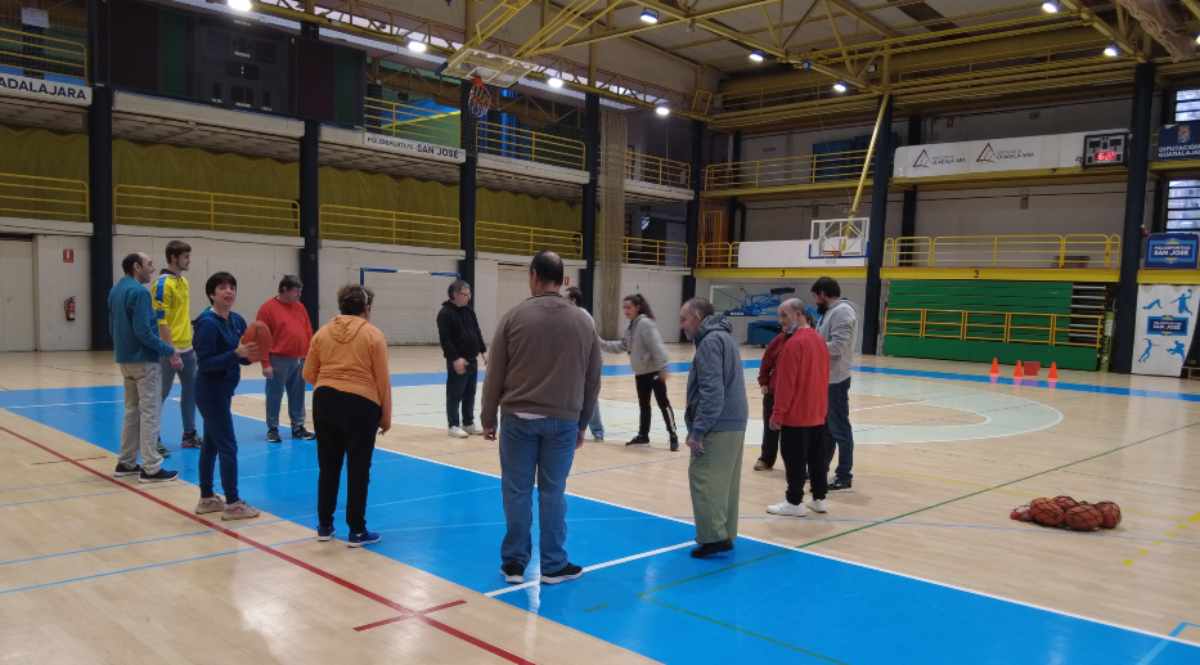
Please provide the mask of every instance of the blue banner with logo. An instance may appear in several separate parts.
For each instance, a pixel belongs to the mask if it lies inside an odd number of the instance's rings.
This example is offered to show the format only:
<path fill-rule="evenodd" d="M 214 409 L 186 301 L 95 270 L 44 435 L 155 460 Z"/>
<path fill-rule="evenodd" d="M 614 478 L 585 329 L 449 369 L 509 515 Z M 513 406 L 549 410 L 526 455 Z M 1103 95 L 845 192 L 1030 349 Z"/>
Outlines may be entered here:
<path fill-rule="evenodd" d="M 1186 336 L 1189 319 L 1187 316 L 1181 318 L 1168 315 L 1167 316 L 1151 317 L 1148 318 L 1148 324 L 1146 333 L 1149 335 L 1168 336 Z"/>
<path fill-rule="evenodd" d="M 1157 154 L 1157 160 L 1169 160 L 1200 159 L 1200 122 L 1185 122 L 1162 126 L 1160 130 Z"/>
<path fill-rule="evenodd" d="M 1188 233 L 1165 233 L 1151 235 L 1148 240 L 1144 268 L 1197 269 L 1198 250 L 1200 250 L 1200 239 L 1196 234 Z"/>

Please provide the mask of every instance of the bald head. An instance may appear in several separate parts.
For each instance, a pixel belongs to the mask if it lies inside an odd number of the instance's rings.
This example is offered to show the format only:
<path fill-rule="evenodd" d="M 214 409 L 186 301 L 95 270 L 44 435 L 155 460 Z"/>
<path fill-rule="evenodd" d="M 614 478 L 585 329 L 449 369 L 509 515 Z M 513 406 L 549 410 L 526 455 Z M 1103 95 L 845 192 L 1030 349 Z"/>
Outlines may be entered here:
<path fill-rule="evenodd" d="M 804 305 L 803 301 L 797 298 L 790 298 L 781 303 L 778 309 L 779 320 L 782 330 L 787 334 L 791 334 L 803 327 L 808 327 L 808 322 L 804 313 Z"/>

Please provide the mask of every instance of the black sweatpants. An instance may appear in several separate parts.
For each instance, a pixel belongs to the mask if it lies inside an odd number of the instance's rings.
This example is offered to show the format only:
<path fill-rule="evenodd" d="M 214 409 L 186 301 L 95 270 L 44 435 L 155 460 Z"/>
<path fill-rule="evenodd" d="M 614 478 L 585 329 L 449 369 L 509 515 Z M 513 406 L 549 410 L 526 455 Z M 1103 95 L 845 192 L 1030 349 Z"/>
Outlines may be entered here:
<path fill-rule="evenodd" d="M 635 376 L 640 411 L 639 430 L 638 437 L 648 437 L 651 419 L 650 404 L 650 399 L 652 392 L 657 402 L 672 441 L 677 439 L 674 411 L 669 401 L 665 382 L 659 379 L 659 373 L 649 373 Z"/>
<path fill-rule="evenodd" d="M 367 398 L 321 386 L 313 392 L 313 415 L 316 430 L 319 468 L 318 493 L 318 517 L 320 526 L 332 526 L 337 503 L 343 461 L 347 460 L 347 487 L 346 520 L 352 534 L 366 531 L 365 515 L 371 462 L 381 415 L 381 407 Z"/>
<path fill-rule="evenodd" d="M 782 427 L 780 447 L 786 469 L 787 483 L 786 500 L 795 506 L 803 502 L 805 480 L 811 481 L 811 491 L 814 499 L 826 499 L 828 480 L 827 476 L 828 460 L 826 449 L 828 439 L 825 424 L 812 427 Z"/>
<path fill-rule="evenodd" d="M 763 396 L 763 431 L 760 458 L 768 467 L 773 467 L 777 459 L 780 436 L 780 431 L 770 429 L 770 421 L 774 405 L 774 399 L 773 394 L 769 393 Z"/>
<path fill-rule="evenodd" d="M 478 362 L 475 357 L 467 361 L 464 374 L 460 375 L 454 370 L 453 361 L 447 361 L 446 405 L 447 412 L 448 426 L 452 428 L 460 426 L 469 427 L 474 423 L 474 409 L 478 375 Z M 458 415 L 461 407 L 461 421 Z"/>

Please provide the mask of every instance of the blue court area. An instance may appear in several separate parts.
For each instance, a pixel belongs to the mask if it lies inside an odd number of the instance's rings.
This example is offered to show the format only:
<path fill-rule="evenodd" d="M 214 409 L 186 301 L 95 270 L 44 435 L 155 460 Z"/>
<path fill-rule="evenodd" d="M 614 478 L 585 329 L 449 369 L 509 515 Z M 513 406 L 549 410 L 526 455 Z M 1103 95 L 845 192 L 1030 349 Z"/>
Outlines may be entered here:
<path fill-rule="evenodd" d="M 695 535 L 690 524 L 580 497 L 569 498 L 569 549 L 573 562 L 586 566 L 612 563 L 568 584 L 542 587 L 534 584 L 508 592 L 498 573 L 498 547 L 504 528 L 498 478 L 379 449 L 373 466 L 368 521 L 386 537 L 373 551 L 482 593 L 497 592 L 496 598 L 656 660 L 671 663 L 1153 663 L 1159 665 L 1200 663 L 1200 647 L 742 538 L 731 556 L 701 562 L 690 558 L 685 545 Z M 241 493 L 256 507 L 305 526 L 315 526 L 317 462 L 313 443 L 266 444 L 262 421 L 234 416 L 240 443 Z M 0 392 L 0 406 L 113 452 L 117 451 L 122 407 L 119 387 Z M 175 451 L 169 462 L 189 483 L 197 480 L 198 451 Z M 164 439 L 177 442 L 180 431 L 177 408 L 164 410 Z M 396 385 L 441 384 L 442 374 L 396 375 Z M 245 381 L 241 392 L 261 390 L 261 381 Z M 338 516 L 339 537 L 346 533 Z"/>

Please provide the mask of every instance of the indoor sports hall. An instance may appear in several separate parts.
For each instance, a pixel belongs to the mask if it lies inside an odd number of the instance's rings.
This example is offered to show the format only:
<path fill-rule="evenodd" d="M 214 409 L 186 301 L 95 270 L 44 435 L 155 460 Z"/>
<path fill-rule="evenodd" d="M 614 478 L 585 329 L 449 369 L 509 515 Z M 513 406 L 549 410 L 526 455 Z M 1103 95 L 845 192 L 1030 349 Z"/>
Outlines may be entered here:
<path fill-rule="evenodd" d="M 1200 282 L 1200 4 L 1191 0 L 207 0 L 0 0 L 0 528 L 0 661 L 6 664 L 317 663 L 1008 663 L 1193 665 L 1200 662 Z M 566 422 L 571 439 L 524 480 L 512 457 L 526 431 Z M 528 562 L 512 560 L 519 488 L 531 505 Z M 504 399 L 540 389 L 569 419 Z M 729 522 L 724 541 L 705 540 L 718 494 Z M 783 394 L 821 422 L 793 424 Z M 554 542 L 565 542 L 569 563 L 549 569 Z M 724 404 L 720 428 L 706 430 L 711 404 Z M 580 347 L 560 350 L 586 316 Z M 814 445 L 793 433 L 810 425 L 822 436 Z M 517 326 L 541 306 L 555 316 Z"/>

